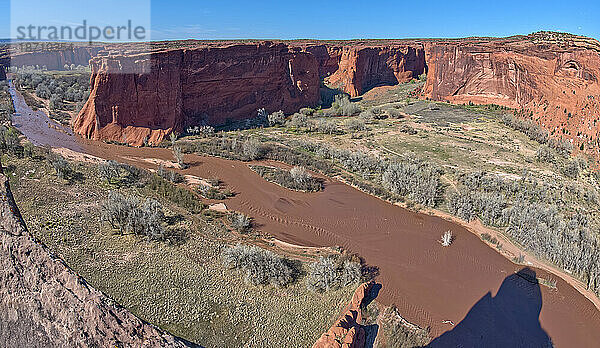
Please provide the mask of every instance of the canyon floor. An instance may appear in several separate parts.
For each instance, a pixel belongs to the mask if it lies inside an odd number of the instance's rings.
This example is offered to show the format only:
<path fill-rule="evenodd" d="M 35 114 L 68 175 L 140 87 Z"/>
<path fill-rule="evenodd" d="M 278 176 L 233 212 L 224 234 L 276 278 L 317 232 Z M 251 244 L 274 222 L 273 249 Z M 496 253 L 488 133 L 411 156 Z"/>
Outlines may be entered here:
<path fill-rule="evenodd" d="M 177 172 L 203 179 L 217 178 L 235 195 L 222 201 L 228 208 L 252 216 L 259 235 L 248 237 L 232 234 L 217 218 L 200 217 L 144 188 L 127 188 L 138 195 L 159 197 L 182 229 L 190 232 L 177 244 L 144 243 L 130 236 L 115 235 L 97 219 L 99 204 L 111 188 L 97 177 L 95 165 L 100 159 L 112 159 L 155 171 L 159 162 L 174 168 L 172 151 L 167 148 L 135 148 L 76 139 L 59 127 L 48 127 L 42 115 L 30 113 L 15 94 L 18 115 L 14 123 L 34 144 L 50 146 L 75 161 L 76 172 L 82 174 L 71 182 L 56 179 L 47 163 L 10 158 L 7 162 L 15 197 L 31 230 L 83 277 L 137 315 L 177 335 L 207 346 L 302 346 L 314 341 L 332 323 L 353 289 L 346 288 L 317 297 L 298 283 L 286 289 L 250 287 L 214 262 L 223 246 L 248 238 L 272 249 L 276 245 L 300 245 L 279 250 L 304 261 L 332 251 L 335 245 L 360 255 L 369 265 L 378 267 L 381 287 L 377 301 L 384 305 L 395 305 L 401 316 L 422 327 L 430 327 L 431 346 L 479 346 L 543 346 L 551 340 L 556 347 L 592 346 L 599 341 L 600 313 L 593 302 L 562 278 L 578 283 L 563 272 L 558 274 L 530 266 L 548 264 L 523 250 L 523 258 L 517 260 L 518 243 L 503 236 L 500 228 L 489 230 L 439 217 L 449 215 L 445 207 L 428 208 L 406 201 L 394 205 L 349 185 L 359 175 L 343 169 L 343 175 L 324 176 L 324 191 L 312 193 L 296 192 L 266 181 L 248 167 L 248 162 L 195 154 L 218 136 L 185 136 L 176 142 L 190 149 L 184 159 L 189 168 Z M 409 94 L 419 83 L 375 89 L 355 101 L 363 108 L 397 109 L 398 116 L 368 121 L 361 128 L 348 125 L 359 117 L 322 117 L 347 131 L 342 134 L 313 133 L 285 126 L 223 132 L 229 137 L 252 137 L 264 144 L 273 143 L 293 148 L 297 142 L 312 141 L 343 149 L 359 149 L 382 156 L 405 156 L 426 159 L 446 170 L 442 178 L 447 186 L 456 186 L 459 171 L 479 169 L 510 178 L 527 171 L 540 178 L 557 175 L 556 165 L 533 161 L 539 144 L 500 122 L 503 112 L 482 107 L 449 105 L 409 98 Z M 483 231 L 494 231 L 514 247 L 504 250 L 500 244 L 487 244 L 480 238 Z M 451 246 L 444 249 L 437 240 L 448 230 L 456 236 Z M 262 161 L 257 163 L 287 168 L 291 167 L 278 161 Z M 56 133 L 65 138 L 62 143 L 47 143 Z"/>

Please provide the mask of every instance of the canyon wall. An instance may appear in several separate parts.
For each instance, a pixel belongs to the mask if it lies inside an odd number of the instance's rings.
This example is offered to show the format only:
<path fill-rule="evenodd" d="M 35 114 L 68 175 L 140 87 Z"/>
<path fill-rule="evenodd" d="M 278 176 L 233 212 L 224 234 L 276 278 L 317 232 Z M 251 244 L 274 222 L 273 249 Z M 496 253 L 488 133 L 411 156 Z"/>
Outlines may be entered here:
<path fill-rule="evenodd" d="M 310 54 L 281 43 L 262 42 L 249 44 L 236 44 L 219 47 L 204 47 L 164 50 L 145 55 L 113 56 L 92 59 L 91 96 L 74 122 L 74 130 L 83 136 L 95 139 L 114 140 L 140 146 L 146 138 L 150 143 L 158 143 L 171 131 L 182 132 L 186 126 L 202 124 L 219 125 L 231 121 L 254 117 L 258 108 L 264 108 L 270 112 L 281 110 L 287 113 L 292 113 L 305 106 L 316 106 L 319 101 L 319 89 L 318 66 L 316 59 Z M 138 73 L 121 73 L 124 68 L 138 69 Z"/>
<path fill-rule="evenodd" d="M 597 40 L 556 33 L 537 33 L 528 36 L 503 39 L 459 40 L 426 43 L 426 60 L 429 71 L 423 93 L 426 98 L 454 103 L 497 104 L 520 110 L 521 114 L 533 119 L 550 132 L 553 137 L 562 137 L 573 142 L 575 147 L 598 156 L 600 124 L 600 83 L 600 44 Z"/>
<path fill-rule="evenodd" d="M 7 177 L 3 173 L 0 165 L 0 269 L 0 347 L 176 347 L 195 346 L 172 336 L 141 320 L 89 285 L 60 259 L 30 234 L 23 221 L 11 193 Z"/>
<path fill-rule="evenodd" d="M 377 86 L 393 85 L 411 80 L 426 72 L 427 80 L 421 95 L 429 99 L 456 103 L 497 104 L 520 110 L 521 114 L 533 119 L 551 132 L 552 136 L 570 139 L 578 149 L 597 154 L 599 149 L 600 113 L 600 44 L 596 40 L 565 34 L 540 32 L 535 34 L 500 39 L 476 38 L 449 40 L 387 40 L 318 42 L 312 41 L 225 43 L 208 43 L 196 41 L 157 44 L 152 54 L 143 57 L 138 54 L 106 55 L 92 59 L 92 91 L 86 106 L 74 121 L 74 131 L 86 137 L 141 145 L 146 138 L 152 143 L 160 142 L 170 131 L 182 132 L 186 126 L 199 124 L 220 125 L 230 121 L 254 117 L 257 109 L 265 107 L 268 112 L 282 110 L 289 115 L 302 107 L 319 105 L 319 85 L 324 80 L 329 87 L 338 88 L 354 98 Z M 123 67 L 139 68 L 150 73 L 121 74 Z"/>
<path fill-rule="evenodd" d="M 49 70 L 63 70 L 65 65 L 69 65 L 73 64 L 77 65 L 88 66 L 90 59 L 98 55 L 106 47 L 102 46 L 89 46 L 70 44 L 64 44 L 64 48 L 50 49 L 38 49 L 29 51 L 25 48 L 21 49 L 19 44 L 12 45 L 10 55 L 10 65 L 18 67 L 27 66 L 45 66 Z"/>
<path fill-rule="evenodd" d="M 319 104 L 321 79 L 328 75 L 331 83 L 337 85 L 354 97 L 374 86 L 404 82 L 424 71 L 424 51 L 421 45 L 406 45 L 363 47 L 290 43 L 257 42 L 253 43 L 160 50 L 147 55 L 104 56 L 92 59 L 91 95 L 83 109 L 74 121 L 74 130 L 84 137 L 141 145 L 146 139 L 151 143 L 158 143 L 171 131 L 182 132 L 187 126 L 200 124 L 221 125 L 231 121 L 255 117 L 258 108 L 264 108 L 269 112 L 281 110 L 288 114 L 298 111 L 301 107 L 314 107 Z M 121 73 L 124 68 L 139 69 L 138 73 L 129 74 Z"/>
<path fill-rule="evenodd" d="M 339 89 L 353 97 L 361 95 L 375 87 L 386 85 L 395 85 L 399 83 L 407 82 L 425 72 L 425 53 L 423 45 L 416 43 L 411 44 L 391 44 L 383 46 L 353 46 L 329 47 L 329 57 L 336 57 L 337 63 L 336 69 L 331 73 L 332 69 L 329 64 L 324 66 L 326 72 L 330 74 L 327 79 L 328 85 Z"/>

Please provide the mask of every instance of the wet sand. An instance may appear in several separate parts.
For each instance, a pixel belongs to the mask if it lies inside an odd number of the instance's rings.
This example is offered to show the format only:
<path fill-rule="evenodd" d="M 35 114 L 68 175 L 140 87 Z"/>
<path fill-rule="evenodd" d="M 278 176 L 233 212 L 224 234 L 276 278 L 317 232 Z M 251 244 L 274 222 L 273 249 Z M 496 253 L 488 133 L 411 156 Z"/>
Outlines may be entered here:
<path fill-rule="evenodd" d="M 306 193 L 289 190 L 266 181 L 241 162 L 186 154 L 186 162 L 191 166 L 181 173 L 206 178 L 219 178 L 237 195 L 225 201 L 228 208 L 241 211 L 253 217 L 260 229 L 285 242 L 309 246 L 341 246 L 364 257 L 367 263 L 379 267 L 380 275 L 377 280 L 384 285 L 377 299 L 387 305 L 395 304 L 406 319 L 423 327 L 430 326 L 433 338 L 454 327 L 448 320 L 458 326 L 476 304 L 495 296 L 502 299 L 502 307 L 491 307 L 497 312 L 517 313 L 530 303 L 521 298 L 501 296 L 497 293 L 506 278 L 525 292 L 508 291 L 511 294 L 541 296 L 541 312 L 533 300 L 533 312 L 539 311 L 539 323 L 557 347 L 595 347 L 600 341 L 600 313 L 592 303 L 565 281 L 542 270 L 534 269 L 538 277 L 553 278 L 557 280 L 557 289 L 534 285 L 526 285 L 512 280 L 515 272 L 523 268 L 514 264 L 484 243 L 475 235 L 460 225 L 437 217 L 412 212 L 388 203 L 334 180 L 327 180 L 323 192 Z M 113 159 L 147 168 L 156 168 L 149 159 L 173 160 L 169 149 L 149 148 L 131 148 L 80 140 L 80 144 L 88 154 L 108 159 Z M 444 248 L 438 242 L 442 234 L 450 229 L 456 238 L 450 247 Z M 521 324 L 510 332 L 520 331 L 524 337 L 535 328 L 536 323 Z M 524 343 L 519 346 L 539 346 Z M 490 322 L 497 317 L 489 315 Z M 487 321 L 486 316 L 477 320 Z"/>

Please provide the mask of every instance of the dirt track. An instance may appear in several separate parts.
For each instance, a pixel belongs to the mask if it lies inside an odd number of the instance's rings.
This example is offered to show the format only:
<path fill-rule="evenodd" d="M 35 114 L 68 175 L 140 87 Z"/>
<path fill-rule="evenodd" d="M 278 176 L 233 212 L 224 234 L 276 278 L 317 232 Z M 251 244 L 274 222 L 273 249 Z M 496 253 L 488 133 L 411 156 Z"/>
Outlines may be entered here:
<path fill-rule="evenodd" d="M 185 158 L 191 167 L 182 173 L 207 178 L 219 178 L 237 195 L 226 201 L 227 207 L 246 213 L 254 218 L 259 228 L 286 242 L 310 246 L 327 246 L 338 245 L 362 255 L 369 264 L 378 266 L 381 274 L 378 279 L 383 285 L 378 299 L 386 304 L 395 304 L 405 318 L 424 327 L 430 325 L 433 338 L 454 327 L 448 321 L 458 325 L 478 301 L 486 302 L 488 291 L 493 298 L 503 283 L 525 288 L 525 292 L 486 316 L 493 317 L 500 311 L 513 313 L 509 315 L 502 314 L 503 321 L 509 322 L 524 309 L 538 311 L 541 326 L 558 347 L 591 347 L 600 341 L 600 313 L 591 302 L 563 280 L 542 270 L 534 269 L 538 277 L 557 279 L 557 289 L 514 281 L 514 273 L 524 267 L 514 264 L 482 242 L 478 237 L 460 225 L 437 217 L 416 213 L 382 201 L 337 181 L 327 181 L 324 191 L 316 193 L 295 192 L 265 181 L 244 163 L 208 157 L 190 155 Z M 172 153 L 167 149 L 128 148 L 96 143 L 89 151 L 96 156 L 126 161 L 141 166 L 151 167 L 147 158 L 171 159 Z M 443 248 L 438 241 L 442 234 L 450 229 L 457 238 L 449 248 Z M 516 335 L 519 340 L 530 335 L 539 323 L 520 323 L 522 335 Z M 499 326 L 498 319 L 489 318 Z M 537 346 L 537 342 L 529 344 L 523 346 Z"/>

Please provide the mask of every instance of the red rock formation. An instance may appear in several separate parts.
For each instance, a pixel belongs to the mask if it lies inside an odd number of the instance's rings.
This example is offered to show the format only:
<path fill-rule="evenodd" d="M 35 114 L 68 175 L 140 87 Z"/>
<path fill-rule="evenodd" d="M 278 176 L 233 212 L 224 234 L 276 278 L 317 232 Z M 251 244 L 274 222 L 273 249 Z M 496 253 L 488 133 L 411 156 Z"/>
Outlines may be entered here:
<path fill-rule="evenodd" d="M 184 347 L 188 344 L 141 320 L 89 285 L 28 232 L 16 206 L 8 185 L 8 179 L 2 174 L 0 164 L 0 270 L 0 347 L 176 347 Z"/>
<path fill-rule="evenodd" d="M 340 319 L 325 333 L 321 336 L 313 346 L 313 348 L 360 348 L 364 347 L 366 338 L 364 330 L 360 324 L 362 320 L 361 306 L 363 305 L 363 301 L 367 298 L 375 282 L 363 283 L 355 292 L 350 303 L 349 303 Z"/>
<path fill-rule="evenodd" d="M 45 66 L 49 70 L 63 70 L 65 65 L 69 65 L 73 64 L 87 66 L 91 58 L 98 55 L 106 47 L 102 46 L 94 46 L 65 43 L 64 49 L 46 49 L 40 48 L 33 51 L 28 51 L 17 44 L 12 45 L 10 51 L 10 65 L 18 67 L 25 66 Z M 36 48 L 35 43 L 33 47 Z"/>
<path fill-rule="evenodd" d="M 155 53 L 146 58 L 128 53 L 120 56 L 99 57 L 92 60 L 92 93 L 85 107 L 74 123 L 75 132 L 87 137 L 123 141 L 139 146 L 146 137 L 155 144 L 172 130 L 182 131 L 185 126 L 204 122 L 216 125 L 231 120 L 253 117 L 257 108 L 265 107 L 269 111 L 283 110 L 292 113 L 305 106 L 313 106 L 319 102 L 319 79 L 327 78 L 328 82 L 353 96 L 361 95 L 375 86 L 398 84 L 428 71 L 423 97 L 457 103 L 497 104 L 524 110 L 556 137 L 563 136 L 573 140 L 576 146 L 599 155 L 600 109 L 600 57 L 600 44 L 596 40 L 561 34 L 539 33 L 502 39 L 417 40 L 359 41 L 317 43 L 308 41 L 271 43 L 258 42 L 235 45 L 225 43 L 179 42 L 153 45 Z M 118 74 L 124 67 L 150 68 L 151 74 Z M 129 47 L 130 53 L 141 48 Z"/>
<path fill-rule="evenodd" d="M 443 42 L 430 42 L 426 44 L 428 72 L 427 82 L 424 88 L 424 96 L 436 100 L 444 100 L 455 103 L 496 104 L 524 110 L 527 115 L 535 120 L 557 137 L 563 136 L 573 141 L 576 147 L 581 147 L 598 156 L 600 124 L 600 85 L 597 80 L 600 76 L 600 44 L 596 40 L 561 34 L 537 33 L 530 36 L 491 40 L 458 40 Z"/>
<path fill-rule="evenodd" d="M 338 57 L 337 69 L 328 78 L 329 84 L 340 89 L 353 97 L 361 95 L 373 87 L 385 85 L 395 85 L 399 83 L 407 82 L 425 72 L 425 54 L 423 45 L 417 43 L 409 44 L 392 44 L 380 46 L 352 46 L 330 47 L 330 56 Z M 324 66 L 328 72 L 332 70 L 329 62 Z"/>
<path fill-rule="evenodd" d="M 305 106 L 315 106 L 319 100 L 319 84 L 317 60 L 309 54 L 280 43 L 263 42 L 256 44 L 244 44 L 219 47 L 203 47 L 167 50 L 140 56 L 99 57 L 91 61 L 93 73 L 91 80 L 92 89 L 90 97 L 83 109 L 74 122 L 74 130 L 85 137 L 114 140 L 140 146 L 146 136 L 151 143 L 156 143 L 173 130 L 180 132 L 188 125 L 196 125 L 204 122 L 214 125 L 224 124 L 228 121 L 254 117 L 257 109 L 264 108 L 270 112 L 281 110 L 287 113 L 292 113 Z M 132 74 L 120 74 L 124 66 L 140 72 Z"/>

